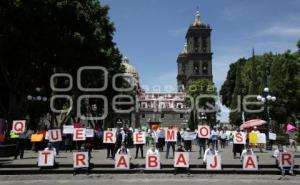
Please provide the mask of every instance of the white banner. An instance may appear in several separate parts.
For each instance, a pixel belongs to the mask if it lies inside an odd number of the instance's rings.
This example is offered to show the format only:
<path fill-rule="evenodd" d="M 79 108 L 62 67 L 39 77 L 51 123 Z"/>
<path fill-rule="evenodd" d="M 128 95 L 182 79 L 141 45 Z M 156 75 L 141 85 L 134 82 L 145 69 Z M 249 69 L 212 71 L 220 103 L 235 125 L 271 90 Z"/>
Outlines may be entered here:
<path fill-rule="evenodd" d="M 74 126 L 72 125 L 63 125 L 63 134 L 73 134 L 74 130 Z"/>

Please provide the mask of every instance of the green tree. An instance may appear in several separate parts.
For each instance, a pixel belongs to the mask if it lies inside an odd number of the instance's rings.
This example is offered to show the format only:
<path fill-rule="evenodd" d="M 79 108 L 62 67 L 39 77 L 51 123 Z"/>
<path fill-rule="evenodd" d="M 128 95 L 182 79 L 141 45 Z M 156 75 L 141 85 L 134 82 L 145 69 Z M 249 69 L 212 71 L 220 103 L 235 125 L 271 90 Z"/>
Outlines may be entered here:
<path fill-rule="evenodd" d="M 217 94 L 215 84 L 209 80 L 195 80 L 188 85 L 187 90 L 186 92 L 188 96 L 192 97 L 194 102 L 194 108 L 191 113 L 191 116 L 189 120 L 189 126 L 191 129 L 195 129 L 197 127 L 198 123 L 198 116 L 199 118 L 201 112 L 205 112 L 206 114 L 207 119 L 206 121 L 211 125 L 215 124 L 216 120 L 216 114 L 218 110 L 214 109 L 214 107 L 216 104 L 214 96 L 218 95 Z M 187 98 L 187 102 L 190 106 L 191 104 L 191 99 Z M 215 110 L 210 112 L 204 110 L 209 110 Z M 210 96 L 212 97 L 206 97 L 206 95 Z M 197 98 L 198 96 L 198 100 L 197 102 Z"/>
<path fill-rule="evenodd" d="M 299 72 L 300 56 L 299 52 L 293 53 L 289 50 L 281 54 L 266 53 L 262 55 L 253 57 L 254 55 L 250 58 L 242 60 L 240 59 L 231 65 L 226 78 L 222 86 L 220 93 L 222 96 L 222 103 L 230 109 L 234 109 L 237 103 L 237 97 L 239 94 L 242 98 L 247 95 L 263 94 L 263 89 L 268 86 L 272 95 L 277 97 L 276 102 L 270 103 L 270 114 L 272 119 L 279 123 L 284 123 L 287 121 L 295 121 L 300 112 L 298 104 L 300 103 L 300 95 L 299 91 L 300 85 Z M 266 119 L 264 111 L 261 113 L 245 113 L 246 120 L 256 118 Z M 241 115 L 238 113 L 230 113 L 230 121 L 235 124 L 241 124 Z"/>
<path fill-rule="evenodd" d="M 27 105 L 26 96 L 34 91 L 35 86 L 42 87 L 47 96 L 53 94 L 49 87 L 49 82 L 50 76 L 54 73 L 70 73 L 76 81 L 76 73 L 78 68 L 82 66 L 103 66 L 109 71 L 109 86 L 102 94 L 107 95 L 109 100 L 118 92 L 113 91 L 111 84 L 112 76 L 116 73 L 122 72 L 123 70 L 120 65 L 121 59 L 121 55 L 113 40 L 113 33 L 115 29 L 108 16 L 108 6 L 102 6 L 98 0 L 87 0 L 83 1 L 79 0 L 68 1 L 62 0 L 4 0 L 0 2 L 1 17 L 0 15 L 0 37 L 1 41 L 0 66 L 0 87 L 5 90 L 1 91 L 0 100 L 0 116 L 11 119 L 22 118 L 27 111 Z M 85 87 L 99 87 L 103 82 L 103 76 L 92 72 L 86 72 L 82 81 Z M 74 88 L 68 94 L 74 95 L 74 101 L 78 95 L 83 93 Z M 61 84 L 57 82 L 58 88 Z M 91 73 L 96 75 L 87 75 Z"/>

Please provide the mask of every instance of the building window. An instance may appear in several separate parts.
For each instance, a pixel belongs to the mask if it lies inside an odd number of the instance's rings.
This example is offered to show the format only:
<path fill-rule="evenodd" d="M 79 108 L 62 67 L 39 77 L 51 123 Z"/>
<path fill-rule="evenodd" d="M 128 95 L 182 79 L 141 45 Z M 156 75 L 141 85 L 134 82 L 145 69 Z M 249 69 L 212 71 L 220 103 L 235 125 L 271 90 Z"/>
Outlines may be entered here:
<path fill-rule="evenodd" d="M 207 62 L 203 62 L 202 71 L 204 75 L 207 75 L 208 73 L 208 63 Z"/>
<path fill-rule="evenodd" d="M 180 114 L 180 118 L 183 118 L 183 114 Z"/>
<path fill-rule="evenodd" d="M 165 116 L 163 112 L 161 115 L 161 118 L 165 118 L 163 117 Z"/>
<path fill-rule="evenodd" d="M 202 51 L 205 52 L 207 51 L 207 41 L 206 37 L 202 37 Z"/>
<path fill-rule="evenodd" d="M 142 114 L 142 118 L 145 118 L 145 114 L 143 112 Z"/>
<path fill-rule="evenodd" d="M 199 74 L 199 63 L 198 62 L 194 62 L 193 67 L 194 74 Z"/>
<path fill-rule="evenodd" d="M 194 37 L 194 52 L 196 52 L 197 53 L 199 49 L 199 46 L 198 37 Z"/>

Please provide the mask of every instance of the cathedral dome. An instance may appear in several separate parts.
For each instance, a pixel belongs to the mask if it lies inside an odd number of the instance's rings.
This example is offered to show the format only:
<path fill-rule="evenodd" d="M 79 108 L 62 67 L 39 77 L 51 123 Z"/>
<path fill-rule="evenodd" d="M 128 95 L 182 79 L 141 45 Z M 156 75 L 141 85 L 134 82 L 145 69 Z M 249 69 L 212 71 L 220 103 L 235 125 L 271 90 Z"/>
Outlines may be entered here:
<path fill-rule="evenodd" d="M 125 73 L 129 74 L 131 75 L 137 79 L 139 78 L 138 72 L 137 71 L 133 65 L 129 64 L 129 59 L 126 57 L 124 57 L 122 64 L 125 68 Z"/>

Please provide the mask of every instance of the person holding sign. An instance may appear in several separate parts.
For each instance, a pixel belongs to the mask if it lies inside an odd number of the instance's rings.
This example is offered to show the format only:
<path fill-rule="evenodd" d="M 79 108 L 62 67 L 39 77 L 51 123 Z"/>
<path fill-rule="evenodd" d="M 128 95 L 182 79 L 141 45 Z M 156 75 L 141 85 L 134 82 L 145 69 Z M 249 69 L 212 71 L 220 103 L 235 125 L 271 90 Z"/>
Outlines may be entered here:
<path fill-rule="evenodd" d="M 294 167 L 294 161 L 291 156 L 292 156 L 291 154 L 287 153 L 288 152 L 284 149 L 283 145 L 279 144 L 277 149 L 273 152 L 273 157 L 275 158 L 275 162 L 278 166 L 281 171 L 282 176 L 284 176 L 286 173 L 287 170 L 291 175 L 294 175 L 293 169 Z M 289 165 L 285 165 L 285 163 L 287 164 Z"/>
<path fill-rule="evenodd" d="M 212 145 L 213 149 L 218 151 L 218 144 L 219 136 L 219 132 L 216 127 L 217 126 L 214 126 L 211 132 L 211 137 Z"/>
<path fill-rule="evenodd" d="M 172 125 L 167 131 L 166 134 L 167 149 L 166 154 L 166 158 L 167 160 L 169 156 L 170 146 L 172 149 L 173 158 L 174 158 L 175 148 L 175 146 L 177 138 L 177 133 L 175 129 L 174 130 Z"/>
<path fill-rule="evenodd" d="M 147 150 L 146 159 L 146 168 L 149 169 L 160 169 L 160 167 L 159 152 L 156 148 L 154 143 L 151 143 L 151 145 L 149 149 Z"/>
<path fill-rule="evenodd" d="M 182 146 L 183 145 L 178 145 L 177 153 L 178 151 L 179 153 L 178 157 L 175 157 L 174 174 L 175 175 L 180 171 L 178 170 L 182 169 L 186 171 L 187 175 L 190 175 L 189 163 L 189 159 L 185 157 L 185 151 Z M 180 167 L 177 165 L 181 165 L 185 167 Z M 176 154 L 175 156 L 177 156 Z"/>
<path fill-rule="evenodd" d="M 236 154 L 239 153 L 241 158 L 241 155 L 244 148 L 244 146 L 246 142 L 245 133 L 243 132 L 239 129 L 236 129 L 238 130 L 234 133 L 233 144 L 234 142 L 233 147 L 233 155 L 234 159 L 236 158 Z"/>
<path fill-rule="evenodd" d="M 208 149 L 207 148 L 204 154 L 203 160 L 203 164 L 204 162 L 206 165 L 207 161 L 207 157 L 210 156 L 218 155 L 218 151 L 214 149 L 213 145 L 212 143 Z"/>
<path fill-rule="evenodd" d="M 143 147 L 146 141 L 145 134 L 140 130 L 138 130 L 138 131 L 134 133 L 134 140 L 136 147 L 136 152 L 135 159 L 139 158 L 138 157 L 139 149 L 141 152 L 141 158 L 145 158 L 143 156 Z"/>
<path fill-rule="evenodd" d="M 241 158 L 241 162 L 243 162 L 243 159 L 244 161 L 246 155 L 253 155 L 254 156 L 255 155 L 252 149 L 249 144 L 246 144 L 246 148 L 242 151 Z M 257 162 L 258 160 L 258 155 L 257 157 Z"/>
<path fill-rule="evenodd" d="M 73 175 L 74 176 L 79 172 L 84 172 L 88 175 L 89 174 L 90 166 L 90 158 L 88 153 L 83 144 L 80 148 L 77 153 L 76 151 L 73 155 L 73 166 L 74 170 Z"/>

